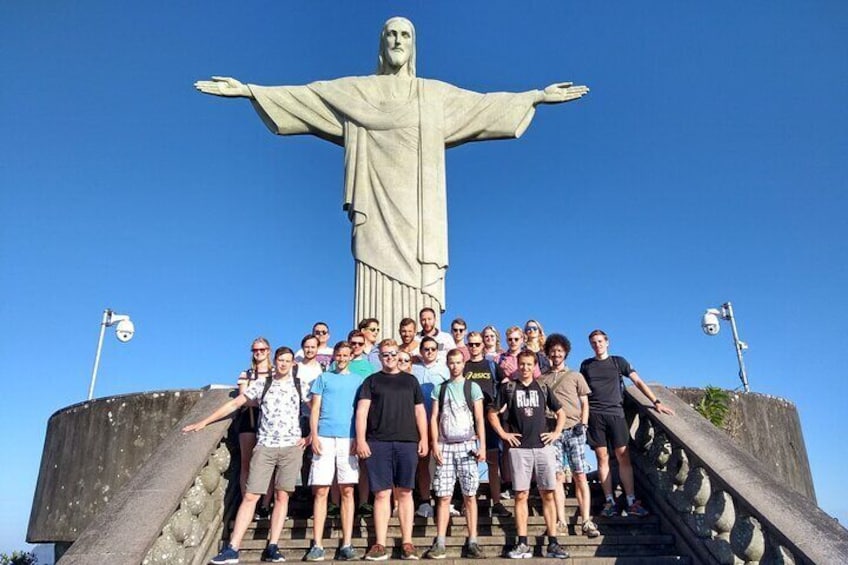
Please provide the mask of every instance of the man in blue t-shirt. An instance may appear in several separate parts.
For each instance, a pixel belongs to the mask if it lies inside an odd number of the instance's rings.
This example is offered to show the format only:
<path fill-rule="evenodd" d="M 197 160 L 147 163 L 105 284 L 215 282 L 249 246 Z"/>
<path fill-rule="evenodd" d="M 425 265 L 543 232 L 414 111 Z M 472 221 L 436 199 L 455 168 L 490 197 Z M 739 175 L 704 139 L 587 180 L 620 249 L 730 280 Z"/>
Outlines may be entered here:
<path fill-rule="evenodd" d="M 355 435 L 354 422 L 354 402 L 363 378 L 349 370 L 351 347 L 349 343 L 343 341 L 336 344 L 333 350 L 334 370 L 322 373 L 311 385 L 312 400 L 310 418 L 310 434 L 313 456 L 309 479 L 314 494 L 313 545 L 306 557 L 307 562 L 324 560 L 323 535 L 327 511 L 328 495 L 334 476 L 337 476 L 341 497 L 342 546 L 339 551 L 339 560 L 350 560 L 358 558 L 351 543 L 354 512 L 354 487 L 359 483 L 359 467 L 353 444 Z"/>

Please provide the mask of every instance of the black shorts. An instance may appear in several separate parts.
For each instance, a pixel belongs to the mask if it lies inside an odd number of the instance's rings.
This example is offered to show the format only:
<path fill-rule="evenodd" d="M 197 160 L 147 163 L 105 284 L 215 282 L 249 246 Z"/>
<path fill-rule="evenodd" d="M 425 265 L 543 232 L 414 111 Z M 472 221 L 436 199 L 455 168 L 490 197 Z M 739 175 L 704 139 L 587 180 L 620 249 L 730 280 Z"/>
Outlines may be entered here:
<path fill-rule="evenodd" d="M 260 411 L 254 407 L 246 407 L 238 414 L 238 430 L 239 434 L 244 433 L 251 433 L 255 434 L 257 430 L 258 419 L 260 415 Z"/>
<path fill-rule="evenodd" d="M 371 451 L 371 457 L 368 458 L 366 467 L 369 480 L 369 487 L 372 493 L 390 489 L 394 486 L 411 490 L 414 486 L 418 461 L 418 442 L 389 442 L 373 440 L 368 440 L 368 444 Z"/>
<path fill-rule="evenodd" d="M 588 444 L 594 449 L 601 447 L 607 447 L 610 441 L 615 449 L 627 445 L 629 441 L 629 432 L 625 416 L 592 413 L 590 412 L 588 423 L 588 429 L 587 434 Z"/>
<path fill-rule="evenodd" d="M 500 450 L 500 439 L 499 437 L 489 423 L 487 419 L 484 422 L 486 438 L 486 451 L 496 450 Z"/>

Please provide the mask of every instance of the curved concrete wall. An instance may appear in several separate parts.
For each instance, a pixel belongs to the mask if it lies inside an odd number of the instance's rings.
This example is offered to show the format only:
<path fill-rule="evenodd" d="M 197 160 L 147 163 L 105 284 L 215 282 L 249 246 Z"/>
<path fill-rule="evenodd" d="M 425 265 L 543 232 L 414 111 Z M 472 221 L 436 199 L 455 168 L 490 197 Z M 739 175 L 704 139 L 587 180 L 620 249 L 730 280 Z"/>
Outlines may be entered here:
<path fill-rule="evenodd" d="M 160 443 L 204 393 L 200 390 L 177 390 L 133 394 L 97 399 L 68 407 L 57 412 L 49 419 L 39 474 L 26 540 L 31 543 L 50 542 L 72 542 L 134 475 Z"/>
<path fill-rule="evenodd" d="M 780 398 L 756 393 L 739 393 L 727 390 L 731 397 L 729 417 L 725 429 L 737 445 L 763 463 L 776 479 L 815 502 L 816 497 L 798 412 L 793 402 Z M 704 395 L 703 389 L 691 388 L 676 388 L 671 390 L 689 405 L 695 406 Z"/>

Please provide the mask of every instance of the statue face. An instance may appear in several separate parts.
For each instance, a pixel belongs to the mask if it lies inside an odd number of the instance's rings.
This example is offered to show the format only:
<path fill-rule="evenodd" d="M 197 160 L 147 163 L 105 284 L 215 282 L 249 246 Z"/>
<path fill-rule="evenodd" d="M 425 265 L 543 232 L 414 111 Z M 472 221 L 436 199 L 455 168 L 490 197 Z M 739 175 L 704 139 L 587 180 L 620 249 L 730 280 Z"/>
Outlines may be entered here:
<path fill-rule="evenodd" d="M 384 60 L 396 71 L 404 67 L 408 62 L 414 49 L 413 40 L 412 29 L 406 22 L 398 20 L 392 20 L 385 26 L 383 36 L 383 52 Z"/>

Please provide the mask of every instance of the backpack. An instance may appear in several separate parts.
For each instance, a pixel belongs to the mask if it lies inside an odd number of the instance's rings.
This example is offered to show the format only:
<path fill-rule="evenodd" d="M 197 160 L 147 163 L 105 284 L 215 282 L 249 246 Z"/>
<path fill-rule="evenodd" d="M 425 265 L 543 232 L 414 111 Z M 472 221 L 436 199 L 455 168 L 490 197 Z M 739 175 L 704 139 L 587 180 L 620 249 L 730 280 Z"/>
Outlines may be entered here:
<path fill-rule="evenodd" d="M 474 403 L 471 397 L 472 382 L 465 379 L 463 389 L 465 400 L 465 405 L 460 404 L 458 408 L 456 403 L 450 402 L 450 410 L 444 410 L 445 402 L 449 380 L 442 383 L 438 398 L 440 436 L 448 443 L 458 443 L 473 439 L 476 435 L 474 423 Z"/>
<path fill-rule="evenodd" d="M 304 415 L 302 409 L 299 413 L 299 425 L 301 432 L 301 437 L 306 437 L 310 435 L 311 430 L 308 416 Z M 292 368 L 292 376 L 298 399 L 302 405 L 303 404 L 302 395 L 301 382 L 297 375 L 298 367 L 295 363 Z M 260 419 L 261 417 L 261 406 L 270 387 L 274 379 L 270 377 L 265 379 L 265 381 L 259 402 L 260 412 Z"/>
<path fill-rule="evenodd" d="M 508 427 L 508 418 L 514 407 L 514 401 L 516 385 L 516 381 L 511 380 L 501 387 L 504 395 L 504 400 L 503 404 L 508 408 L 499 414 L 502 426 L 506 431 Z M 548 405 L 549 387 L 544 383 L 538 383 L 542 392 L 542 406 L 546 411 Z"/>

